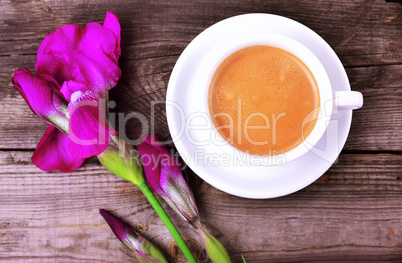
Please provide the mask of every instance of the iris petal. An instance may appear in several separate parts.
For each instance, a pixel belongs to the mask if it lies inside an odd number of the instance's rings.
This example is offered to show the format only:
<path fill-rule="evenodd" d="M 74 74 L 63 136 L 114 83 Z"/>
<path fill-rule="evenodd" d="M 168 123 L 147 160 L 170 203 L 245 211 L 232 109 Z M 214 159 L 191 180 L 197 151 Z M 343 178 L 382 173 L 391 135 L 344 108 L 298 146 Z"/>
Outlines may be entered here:
<path fill-rule="evenodd" d="M 84 92 L 88 90 L 88 89 L 85 83 L 77 81 L 71 80 L 70 81 L 66 81 L 64 82 L 60 91 L 66 97 L 64 98 L 69 98 L 66 100 L 70 101 L 71 96 L 74 92 L 79 91 Z"/>
<path fill-rule="evenodd" d="M 32 74 L 27 68 L 20 70 L 16 70 L 13 79 L 14 87 L 18 90 L 25 100 L 32 111 L 48 124 L 51 125 L 55 125 L 63 130 L 67 130 L 67 118 L 65 109 L 67 104 L 63 97 L 58 90 L 57 84 L 55 83 L 54 79 L 49 76 L 43 76 L 46 78 L 41 78 Z"/>
<path fill-rule="evenodd" d="M 111 135 L 117 135 L 117 132 L 108 126 L 99 107 L 99 103 L 98 99 L 94 93 L 90 91 L 83 92 L 79 91 L 72 94 L 72 100 L 67 108 L 70 116 L 69 131 L 69 136 L 71 140 L 69 144 L 69 150 L 72 155 L 78 158 L 87 158 L 101 153 L 108 147 Z"/>
<path fill-rule="evenodd" d="M 144 142 L 136 146 L 140 154 L 145 176 L 149 185 L 153 191 L 157 192 L 158 194 L 163 195 L 163 192 L 160 186 L 160 177 L 161 173 L 160 166 L 160 154 L 158 150 L 153 146 Z"/>
<path fill-rule="evenodd" d="M 53 126 L 49 126 L 38 145 L 32 157 L 32 161 L 36 166 L 45 171 L 60 170 L 64 172 L 69 172 L 75 170 L 81 166 L 85 159 L 83 158 L 77 158 L 71 155 L 68 150 L 68 144 L 70 140 L 67 135 L 66 135 L 57 129 Z"/>
<path fill-rule="evenodd" d="M 73 80 L 78 82 L 85 83 L 88 89 L 101 94 L 115 86 L 121 75 L 121 71 L 118 65 L 118 60 L 120 53 L 120 26 L 116 16 L 108 12 L 105 19 L 105 27 L 99 24 L 94 22 L 86 24 L 85 28 L 81 28 L 77 25 L 68 25 L 58 28 L 54 33 L 47 35 L 39 48 L 35 68 L 39 75 L 46 75 L 53 76 L 61 87 L 65 81 Z M 70 93 L 66 93 L 66 99 L 70 101 Z"/>
<path fill-rule="evenodd" d="M 106 29 L 107 28 L 112 31 L 115 36 L 117 41 L 117 45 L 115 51 L 116 58 L 118 58 L 120 55 L 121 50 L 120 49 L 121 35 L 121 31 L 119 22 L 119 18 L 111 12 L 107 12 L 103 25 Z"/>

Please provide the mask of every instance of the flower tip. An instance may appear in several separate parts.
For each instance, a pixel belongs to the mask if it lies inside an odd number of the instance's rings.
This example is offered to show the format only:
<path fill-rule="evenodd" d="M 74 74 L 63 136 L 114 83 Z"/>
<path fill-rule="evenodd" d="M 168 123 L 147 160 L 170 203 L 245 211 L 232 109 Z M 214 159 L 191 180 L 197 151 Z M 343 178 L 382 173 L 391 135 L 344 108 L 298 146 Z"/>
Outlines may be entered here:
<path fill-rule="evenodd" d="M 103 209 L 99 209 L 99 212 L 102 216 L 107 222 L 111 227 L 113 230 L 113 221 L 119 221 L 119 220 L 110 214 L 110 213 Z"/>
<path fill-rule="evenodd" d="M 119 19 L 113 12 L 109 11 L 106 12 L 105 21 L 111 19 L 116 20 L 118 23 Z"/>
<path fill-rule="evenodd" d="M 115 230 L 115 221 L 118 221 L 117 218 L 116 218 L 110 214 L 110 213 L 103 209 L 99 209 L 99 212 L 108 224 L 109 226 L 116 235 Z"/>
<path fill-rule="evenodd" d="M 26 68 L 20 69 L 15 69 L 14 74 L 12 80 L 13 78 L 13 82 L 16 81 L 17 81 L 17 80 L 16 76 L 23 73 L 30 73 L 29 69 L 25 67 Z"/>
<path fill-rule="evenodd" d="M 26 77 L 23 75 L 27 74 L 31 74 L 31 73 L 28 68 L 24 68 L 22 69 L 16 69 L 14 72 L 12 79 L 13 86 L 17 89 L 24 98 L 26 101 L 29 107 L 33 110 L 27 99 L 23 90 L 20 83 L 20 80 L 22 80 Z"/>
<path fill-rule="evenodd" d="M 99 209 L 99 213 L 103 216 L 106 212 L 107 214 L 107 211 L 103 209 Z"/>
<path fill-rule="evenodd" d="M 121 51 L 120 45 L 121 39 L 121 29 L 119 21 L 119 18 L 113 13 L 109 11 L 107 11 L 103 25 L 103 27 L 104 27 L 112 31 L 116 39 L 117 43 L 116 42 L 117 45 L 115 51 L 116 58 L 120 57 Z"/>
<path fill-rule="evenodd" d="M 109 213 L 105 210 L 103 209 L 99 209 L 99 212 L 109 225 L 112 229 L 113 229 L 112 225 L 114 224 L 111 225 L 112 222 L 114 217 Z"/>
<path fill-rule="evenodd" d="M 100 209 L 99 212 L 108 224 L 111 229 L 115 235 L 119 240 L 124 241 L 127 237 L 132 235 L 132 228 L 126 223 L 111 214 L 107 211 L 103 209 Z"/>

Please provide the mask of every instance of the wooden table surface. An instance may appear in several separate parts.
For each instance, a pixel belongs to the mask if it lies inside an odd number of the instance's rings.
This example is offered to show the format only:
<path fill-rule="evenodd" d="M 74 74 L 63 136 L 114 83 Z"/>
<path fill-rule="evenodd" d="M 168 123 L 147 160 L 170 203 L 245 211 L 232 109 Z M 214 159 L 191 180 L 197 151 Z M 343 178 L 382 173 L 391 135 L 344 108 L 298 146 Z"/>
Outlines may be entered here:
<path fill-rule="evenodd" d="M 225 246 L 234 262 L 241 262 L 241 254 L 250 262 L 300 262 L 347 261 L 402 262 L 402 5 L 397 2 L 352 0 L 258 1 L 250 0 L 202 1 L 94 1 L 12 1 L 2 0 L 0 6 L 0 261 L 9 262 L 134 262 L 133 254 L 116 239 L 97 210 L 103 208 L 126 220 L 163 249 L 173 262 L 180 262 L 180 258 L 169 243 L 172 238 L 139 190 L 127 182 L 107 172 L 95 158 L 89 159 L 80 169 L 67 174 L 59 172 L 43 172 L 32 164 L 30 158 L 47 125 L 32 113 L 11 82 L 14 69 L 28 67 L 33 71 L 38 46 L 46 35 L 66 24 L 85 24 L 92 21 L 103 22 L 106 11 L 113 11 L 120 19 L 122 30 L 122 54 L 120 61 L 123 75 L 117 86 L 110 93 L 111 99 L 117 102 L 116 112 L 128 113 L 138 112 L 149 116 L 151 101 L 164 99 L 170 74 L 180 54 L 193 38 L 206 28 L 221 20 L 235 15 L 256 12 L 278 14 L 301 22 L 322 36 L 337 53 L 346 69 L 353 90 L 362 92 L 364 96 L 364 107 L 354 112 L 350 134 L 338 161 L 316 182 L 302 190 L 281 198 L 262 200 L 243 199 L 221 192 L 195 176 L 190 178 L 202 219 Z M 201 262 L 209 262 L 191 229 L 169 210 L 180 231 L 189 237 Z M 163 104 L 157 109 L 156 132 L 162 139 L 169 136 Z M 125 130 L 131 139 L 139 136 L 142 128 L 133 120 Z"/>

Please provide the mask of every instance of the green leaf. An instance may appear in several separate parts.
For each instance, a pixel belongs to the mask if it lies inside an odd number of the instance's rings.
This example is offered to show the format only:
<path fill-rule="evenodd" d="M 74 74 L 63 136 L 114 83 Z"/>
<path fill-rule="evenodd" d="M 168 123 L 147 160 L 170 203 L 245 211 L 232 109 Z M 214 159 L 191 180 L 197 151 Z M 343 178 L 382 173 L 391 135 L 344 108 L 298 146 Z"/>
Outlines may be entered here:
<path fill-rule="evenodd" d="M 136 259 L 138 263 L 161 263 L 161 261 L 151 256 L 147 255 L 136 254 L 136 255 L 133 256 L 136 258 Z M 168 261 L 163 261 L 166 262 Z"/>
<path fill-rule="evenodd" d="M 148 254 L 149 255 L 158 260 L 159 262 L 164 263 L 168 263 L 168 262 L 161 250 L 152 243 L 150 241 L 146 240 L 146 242 L 144 242 L 141 248 L 142 253 Z"/>
<path fill-rule="evenodd" d="M 229 263 L 231 262 L 228 254 L 226 250 L 222 244 L 214 237 L 207 232 L 202 226 L 200 229 L 200 233 L 206 248 L 207 253 L 211 260 L 215 263 Z"/>
<path fill-rule="evenodd" d="M 243 263 L 247 263 L 243 256 L 242 255 Z"/>
<path fill-rule="evenodd" d="M 144 182 L 144 179 L 141 161 L 138 151 L 126 142 L 124 140 L 118 139 L 119 147 L 111 143 L 108 148 L 103 152 L 97 156 L 102 165 L 114 174 L 137 185 L 137 186 L 143 182 Z"/>

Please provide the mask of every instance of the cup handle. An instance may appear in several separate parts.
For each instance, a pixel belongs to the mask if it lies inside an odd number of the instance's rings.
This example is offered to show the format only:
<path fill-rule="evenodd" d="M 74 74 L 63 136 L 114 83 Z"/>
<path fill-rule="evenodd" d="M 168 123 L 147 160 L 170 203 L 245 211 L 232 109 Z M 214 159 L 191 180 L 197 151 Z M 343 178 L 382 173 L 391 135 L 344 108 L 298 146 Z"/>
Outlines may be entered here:
<path fill-rule="evenodd" d="M 338 110 L 352 110 L 361 108 L 363 104 L 363 97 L 362 93 L 355 91 L 336 91 L 338 92 L 334 92 L 334 106 L 338 108 Z"/>

